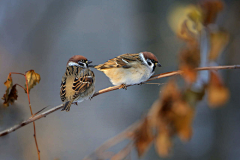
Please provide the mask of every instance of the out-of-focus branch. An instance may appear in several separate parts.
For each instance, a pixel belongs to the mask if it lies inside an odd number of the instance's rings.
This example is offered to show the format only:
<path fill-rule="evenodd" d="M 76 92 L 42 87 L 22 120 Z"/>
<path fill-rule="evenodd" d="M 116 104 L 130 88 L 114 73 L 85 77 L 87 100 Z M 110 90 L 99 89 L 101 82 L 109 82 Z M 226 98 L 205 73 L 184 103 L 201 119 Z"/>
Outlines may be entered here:
<path fill-rule="evenodd" d="M 12 132 L 24 126 L 41 118 L 45 117 L 53 112 L 54 112 L 62 108 L 63 107 L 62 104 L 57 106 L 42 113 L 36 115 L 26 120 L 21 123 L 7 129 L 1 132 L 0 131 L 0 136 L 3 136 Z M 197 71 L 208 70 L 214 70 L 231 69 L 240 69 L 240 65 L 231 65 L 227 66 L 216 66 L 206 67 L 196 68 Z M 180 70 L 176 71 L 168 72 L 152 76 L 148 81 L 146 81 L 146 82 L 158 79 L 166 77 L 168 77 L 176 75 L 182 74 L 182 72 L 183 71 Z M 97 96 L 101 94 L 115 90 L 121 89 L 122 87 L 120 84 L 119 86 L 115 86 L 106 88 L 99 91 L 94 94 L 93 97 Z M 133 85 L 127 85 L 127 87 L 131 86 Z M 143 84 L 145 83 L 144 81 Z M 135 85 L 137 85 L 136 83 Z"/>
<path fill-rule="evenodd" d="M 112 138 L 108 140 L 99 147 L 91 154 L 85 157 L 83 160 L 101 159 L 108 159 L 113 158 L 111 159 L 116 159 L 120 157 L 122 157 L 119 159 L 122 159 L 126 157 L 130 152 L 133 146 L 134 145 L 130 142 L 123 150 L 118 153 L 114 155 L 108 155 L 108 157 L 105 156 L 106 150 L 115 145 L 128 138 L 131 138 L 132 134 L 132 131 L 138 127 L 140 123 L 140 121 L 134 123 L 126 129 L 117 135 Z"/>

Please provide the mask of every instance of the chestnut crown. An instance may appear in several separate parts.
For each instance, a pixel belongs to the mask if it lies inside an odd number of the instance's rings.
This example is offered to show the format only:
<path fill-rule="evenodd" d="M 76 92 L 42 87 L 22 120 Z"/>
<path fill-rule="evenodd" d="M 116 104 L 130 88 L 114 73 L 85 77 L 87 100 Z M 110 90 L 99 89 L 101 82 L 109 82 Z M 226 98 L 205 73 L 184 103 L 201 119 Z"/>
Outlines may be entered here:
<path fill-rule="evenodd" d="M 151 62 L 155 64 L 155 66 L 161 67 L 161 64 L 159 63 L 157 58 L 153 53 L 149 52 L 141 52 L 146 60 L 151 60 Z"/>
<path fill-rule="evenodd" d="M 75 55 L 73 56 L 68 60 L 67 65 L 78 65 L 85 68 L 89 67 L 91 66 L 87 65 L 93 62 L 87 59 L 87 58 L 81 55 Z"/>

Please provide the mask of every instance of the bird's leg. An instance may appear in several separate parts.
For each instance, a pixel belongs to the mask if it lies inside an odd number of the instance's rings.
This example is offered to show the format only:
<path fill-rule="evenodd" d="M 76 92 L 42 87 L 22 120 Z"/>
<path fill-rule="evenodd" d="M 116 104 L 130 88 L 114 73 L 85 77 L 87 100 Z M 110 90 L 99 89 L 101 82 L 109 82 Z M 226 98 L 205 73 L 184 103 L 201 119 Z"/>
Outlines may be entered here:
<path fill-rule="evenodd" d="M 118 89 L 123 89 L 127 90 L 127 85 L 123 83 L 123 84 L 120 85 L 122 86 Z"/>
<path fill-rule="evenodd" d="M 92 98 L 92 97 L 93 96 L 89 97 L 90 102 Z"/>
<path fill-rule="evenodd" d="M 145 83 L 141 82 L 137 85 L 141 85 Z"/>
<path fill-rule="evenodd" d="M 78 106 L 78 103 L 76 102 L 74 102 L 72 103 Z"/>

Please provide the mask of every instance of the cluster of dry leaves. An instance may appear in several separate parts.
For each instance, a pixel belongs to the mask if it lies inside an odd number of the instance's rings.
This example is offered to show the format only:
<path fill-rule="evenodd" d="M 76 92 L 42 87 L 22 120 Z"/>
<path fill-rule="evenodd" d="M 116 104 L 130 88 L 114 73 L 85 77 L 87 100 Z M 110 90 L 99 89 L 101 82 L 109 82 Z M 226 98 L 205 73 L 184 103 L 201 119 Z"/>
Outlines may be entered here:
<path fill-rule="evenodd" d="M 204 31 L 208 33 L 209 46 L 210 46 L 208 54 L 208 62 L 216 60 L 228 42 L 229 37 L 228 33 L 220 29 L 213 28 L 214 23 L 218 14 L 223 8 L 224 5 L 222 1 L 218 0 L 203 0 L 189 13 L 188 17 L 189 19 L 183 22 L 178 34 L 179 38 L 186 42 L 185 47 L 179 52 L 179 69 L 183 71 L 181 75 L 185 83 L 185 87 L 180 89 L 176 83 L 175 79 L 171 79 L 161 90 L 158 100 L 155 101 L 148 114 L 137 129 L 134 132 L 134 138 L 135 146 L 138 152 L 138 155 L 141 156 L 145 153 L 151 144 L 154 143 L 156 150 L 160 156 L 165 157 L 169 155 L 172 145 L 172 138 L 177 135 L 183 141 L 188 141 L 192 135 L 192 126 L 191 126 L 194 116 L 195 108 L 198 101 L 200 101 L 205 94 L 208 99 L 209 106 L 216 107 L 224 104 L 229 99 L 229 91 L 224 85 L 219 75 L 216 71 L 212 70 L 209 71 L 210 77 L 209 81 L 205 84 L 197 92 L 192 89 L 194 83 L 197 80 L 198 76 L 196 68 L 199 67 L 201 59 L 200 56 L 201 33 Z M 187 25 L 189 20 L 193 26 Z"/>
<path fill-rule="evenodd" d="M 38 83 L 40 82 L 40 75 L 36 73 L 35 72 L 34 70 L 30 70 L 25 73 L 26 74 L 11 72 L 13 73 L 9 73 L 7 80 L 4 84 L 7 88 L 5 93 L 2 98 L 4 100 L 3 104 L 8 107 L 10 102 L 10 104 L 13 104 L 16 99 L 17 101 L 18 96 L 16 87 L 17 85 L 21 87 L 25 90 L 26 93 L 29 93 L 32 88 Z M 13 85 L 12 74 L 17 74 L 22 75 L 24 76 L 26 80 L 25 87 L 20 86 L 22 85 L 16 84 Z"/>
<path fill-rule="evenodd" d="M 25 74 L 21 73 L 11 72 L 9 74 L 6 82 L 4 82 L 4 84 L 7 88 L 5 93 L 2 98 L 4 100 L 3 105 L 7 107 L 9 106 L 9 102 L 11 104 L 13 104 L 16 99 L 17 101 L 18 96 L 16 86 L 18 86 L 22 88 L 28 96 L 28 98 L 29 106 L 32 117 L 34 116 L 31 106 L 29 94 L 31 89 L 38 83 L 40 82 L 40 75 L 33 70 L 28 70 L 30 71 L 25 72 Z M 25 77 L 25 87 L 17 83 L 13 85 L 12 74 L 16 74 L 21 75 Z M 36 146 L 38 154 L 38 159 L 40 160 L 40 151 L 38 147 L 36 135 L 36 131 L 35 122 L 33 122 L 34 133 L 33 137 L 34 136 Z M 38 111 L 36 114 L 39 113 Z"/>

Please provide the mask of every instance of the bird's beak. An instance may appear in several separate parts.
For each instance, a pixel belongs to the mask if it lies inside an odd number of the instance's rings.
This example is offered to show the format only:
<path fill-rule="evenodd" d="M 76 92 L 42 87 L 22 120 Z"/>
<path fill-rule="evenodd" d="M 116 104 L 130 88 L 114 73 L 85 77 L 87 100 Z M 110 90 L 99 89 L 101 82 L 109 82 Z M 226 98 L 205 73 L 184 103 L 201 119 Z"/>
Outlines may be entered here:
<path fill-rule="evenodd" d="M 93 68 L 97 66 L 98 65 L 88 65 L 89 68 Z"/>
<path fill-rule="evenodd" d="M 159 63 L 155 63 L 156 66 L 161 67 L 161 64 Z"/>
<path fill-rule="evenodd" d="M 98 65 L 88 65 L 89 68 L 93 68 L 97 66 Z"/>
<path fill-rule="evenodd" d="M 89 64 L 93 62 L 90 60 L 87 61 L 88 65 Z"/>

